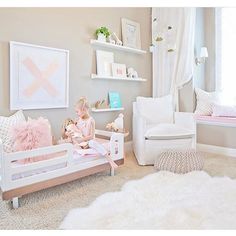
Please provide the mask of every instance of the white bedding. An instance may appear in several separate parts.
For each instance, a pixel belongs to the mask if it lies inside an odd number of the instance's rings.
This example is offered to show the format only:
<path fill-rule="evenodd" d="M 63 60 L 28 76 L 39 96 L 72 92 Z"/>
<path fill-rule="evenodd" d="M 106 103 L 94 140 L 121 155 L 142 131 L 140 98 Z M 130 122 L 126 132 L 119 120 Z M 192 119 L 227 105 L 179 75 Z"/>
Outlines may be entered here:
<path fill-rule="evenodd" d="M 90 149 L 82 150 L 84 149 L 78 150 L 79 149 L 74 149 L 73 158 L 73 164 L 76 165 L 83 163 L 92 161 L 103 158 L 104 159 L 106 158 L 102 156 L 97 153 L 97 151 Z M 16 180 L 22 178 L 28 177 L 34 175 L 44 173 L 58 169 L 66 167 L 66 162 L 64 163 L 62 163 L 54 165 L 48 167 L 40 168 L 35 170 L 19 173 L 12 175 L 12 180 Z M 18 167 L 28 165 L 15 162 L 11 164 L 13 165 L 12 166 Z"/>

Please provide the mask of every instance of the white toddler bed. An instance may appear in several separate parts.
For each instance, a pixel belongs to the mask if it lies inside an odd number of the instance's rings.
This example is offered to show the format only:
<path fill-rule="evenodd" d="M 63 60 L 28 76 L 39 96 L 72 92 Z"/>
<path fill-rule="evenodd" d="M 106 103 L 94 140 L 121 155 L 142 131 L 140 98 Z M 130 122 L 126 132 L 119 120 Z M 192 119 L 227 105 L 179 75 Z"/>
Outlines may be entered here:
<path fill-rule="evenodd" d="M 73 145 L 69 143 L 62 144 L 26 151 L 10 153 L 5 153 L 0 139 L 0 185 L 2 193 L 2 200 L 11 200 L 14 208 L 18 208 L 19 204 L 18 199 L 23 195 L 58 185 L 96 173 L 110 169 L 112 175 L 114 175 L 114 169 L 110 167 L 110 165 L 105 157 L 95 153 L 83 156 L 80 152 L 76 151 Z M 120 133 L 116 133 L 98 130 L 96 130 L 94 134 L 101 136 L 108 137 L 109 139 L 108 143 L 110 155 L 117 165 L 122 165 L 124 162 L 124 135 Z M 53 158 L 25 164 L 18 163 L 21 160 L 45 155 L 55 155 Z"/>

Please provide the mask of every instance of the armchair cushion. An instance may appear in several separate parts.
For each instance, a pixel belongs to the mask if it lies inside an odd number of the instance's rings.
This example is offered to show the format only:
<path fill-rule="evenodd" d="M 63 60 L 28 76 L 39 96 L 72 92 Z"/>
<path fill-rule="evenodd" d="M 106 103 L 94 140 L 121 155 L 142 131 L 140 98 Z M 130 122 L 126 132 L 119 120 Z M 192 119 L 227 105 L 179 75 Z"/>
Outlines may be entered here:
<path fill-rule="evenodd" d="M 137 100 L 137 108 L 141 116 L 142 116 L 146 119 L 148 123 L 152 123 L 156 124 L 161 123 L 173 123 L 173 117 L 174 111 L 172 97 L 171 95 L 167 95 L 159 98 L 143 97 L 137 97 L 136 102 Z"/>
<path fill-rule="evenodd" d="M 145 134 L 145 138 L 151 140 L 149 139 L 157 140 L 176 139 L 181 139 L 192 138 L 194 134 L 192 131 L 184 128 L 175 124 L 171 124 L 163 123 L 164 124 L 159 124 L 154 127 L 147 129 Z"/>

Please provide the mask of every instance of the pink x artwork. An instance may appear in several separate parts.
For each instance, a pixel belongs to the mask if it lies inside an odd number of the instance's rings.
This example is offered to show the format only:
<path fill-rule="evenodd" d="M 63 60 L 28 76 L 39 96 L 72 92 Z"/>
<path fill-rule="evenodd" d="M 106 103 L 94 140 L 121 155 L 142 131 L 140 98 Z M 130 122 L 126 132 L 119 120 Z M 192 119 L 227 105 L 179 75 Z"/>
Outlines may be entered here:
<path fill-rule="evenodd" d="M 35 78 L 33 82 L 23 91 L 24 95 L 28 97 L 32 97 L 33 95 L 38 89 L 43 88 L 53 97 L 57 96 L 58 94 L 58 92 L 54 86 L 50 83 L 49 79 L 55 72 L 58 68 L 59 66 L 58 64 L 53 62 L 54 63 L 49 64 L 45 71 L 40 71 L 40 69 L 35 64 L 32 60 L 32 59 L 28 57 L 22 62 L 25 66 Z"/>

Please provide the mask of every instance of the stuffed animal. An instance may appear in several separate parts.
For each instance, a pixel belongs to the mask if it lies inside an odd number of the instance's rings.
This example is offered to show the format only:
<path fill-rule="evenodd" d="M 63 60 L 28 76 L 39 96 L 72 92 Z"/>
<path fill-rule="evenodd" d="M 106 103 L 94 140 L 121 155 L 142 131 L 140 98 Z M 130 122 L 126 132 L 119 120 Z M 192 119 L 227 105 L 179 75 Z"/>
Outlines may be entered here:
<path fill-rule="evenodd" d="M 115 118 L 114 122 L 109 123 L 106 125 L 106 129 L 107 129 L 114 132 L 124 132 L 124 127 L 123 122 L 124 116 L 121 112 L 116 119 Z"/>
<path fill-rule="evenodd" d="M 106 126 L 106 129 L 113 132 L 118 132 L 119 129 L 117 128 L 114 122 L 110 122 L 112 123 L 108 123 Z"/>
<path fill-rule="evenodd" d="M 62 139 L 57 143 L 70 143 L 75 144 L 76 147 L 80 148 L 85 149 L 89 148 L 88 143 L 89 142 L 79 142 L 77 141 L 83 137 L 83 136 L 81 132 L 76 128 L 76 124 L 72 119 L 68 118 L 64 121 L 64 123 L 62 127 Z M 68 132 L 72 133 L 71 134 L 70 136 Z"/>
<path fill-rule="evenodd" d="M 76 124 L 71 118 L 67 118 L 64 122 L 62 128 L 62 141 L 65 142 L 69 142 L 73 143 L 73 139 L 76 138 L 82 138 L 82 133 L 77 130 L 79 129 L 76 129 Z M 70 135 L 69 136 L 69 131 L 72 134 Z"/>
<path fill-rule="evenodd" d="M 136 72 L 133 68 L 129 67 L 131 68 L 128 68 L 127 72 L 127 76 L 130 78 L 138 78 L 138 75 L 137 70 Z"/>

